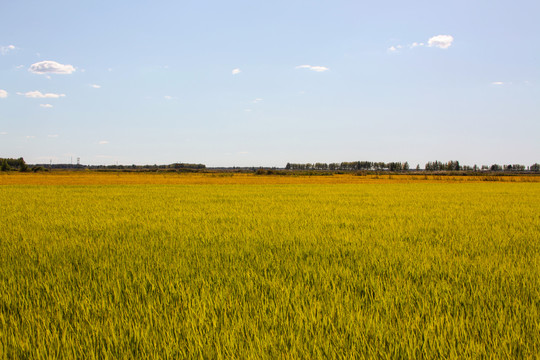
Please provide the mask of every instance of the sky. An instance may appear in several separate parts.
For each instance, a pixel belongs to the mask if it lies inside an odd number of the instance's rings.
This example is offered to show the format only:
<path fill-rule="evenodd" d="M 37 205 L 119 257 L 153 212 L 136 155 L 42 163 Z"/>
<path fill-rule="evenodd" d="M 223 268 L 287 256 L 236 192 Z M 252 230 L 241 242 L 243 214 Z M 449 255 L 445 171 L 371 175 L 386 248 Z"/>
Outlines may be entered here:
<path fill-rule="evenodd" d="M 0 1 L 0 157 L 24 157 L 27 163 L 69 163 L 79 157 L 82 164 L 168 164 L 176 162 L 201 163 L 211 166 L 285 166 L 286 162 L 408 161 L 411 167 L 431 161 L 459 160 L 462 165 L 531 164 L 540 161 L 540 2 L 536 0 L 444 1 L 294 1 L 100 1 L 20 1 Z"/>

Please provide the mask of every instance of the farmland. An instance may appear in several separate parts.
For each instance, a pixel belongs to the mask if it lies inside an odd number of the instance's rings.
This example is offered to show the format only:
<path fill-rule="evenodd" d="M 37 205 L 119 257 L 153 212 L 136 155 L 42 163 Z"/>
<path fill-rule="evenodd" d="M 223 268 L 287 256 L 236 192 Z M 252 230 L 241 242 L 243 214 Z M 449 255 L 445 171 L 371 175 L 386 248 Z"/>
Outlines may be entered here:
<path fill-rule="evenodd" d="M 80 173 L 0 175 L 0 358 L 116 358 L 151 357 L 174 358 L 350 358 L 361 357 L 534 358 L 540 351 L 540 187 L 537 177 L 513 177 L 490 179 L 484 177 L 344 176 L 287 177 L 226 174 L 102 174 Z"/>

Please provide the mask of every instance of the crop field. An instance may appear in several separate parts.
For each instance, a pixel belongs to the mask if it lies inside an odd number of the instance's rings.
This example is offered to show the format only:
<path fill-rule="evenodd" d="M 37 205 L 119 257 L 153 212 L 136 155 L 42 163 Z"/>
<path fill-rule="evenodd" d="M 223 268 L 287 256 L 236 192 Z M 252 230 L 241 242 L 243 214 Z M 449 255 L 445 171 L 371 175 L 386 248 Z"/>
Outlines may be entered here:
<path fill-rule="evenodd" d="M 225 359 L 412 358 L 536 358 L 540 352 L 540 184 L 536 178 L 519 177 L 487 182 L 484 178 L 328 176 L 295 177 L 232 175 L 18 174 L 0 175 L 0 358 L 221 358 Z"/>

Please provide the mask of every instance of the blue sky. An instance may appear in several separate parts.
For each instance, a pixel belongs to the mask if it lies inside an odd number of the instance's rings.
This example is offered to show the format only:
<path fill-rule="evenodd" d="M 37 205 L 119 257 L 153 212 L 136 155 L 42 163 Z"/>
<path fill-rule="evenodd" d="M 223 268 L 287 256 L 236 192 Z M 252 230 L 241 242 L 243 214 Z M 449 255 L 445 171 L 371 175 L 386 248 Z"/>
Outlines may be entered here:
<path fill-rule="evenodd" d="M 459 160 L 463 164 L 521 163 L 527 165 L 540 161 L 540 2 L 536 1 L 311 1 L 20 1 L 0 1 L 0 157 L 24 157 L 28 163 L 68 163 L 79 156 L 82 164 L 164 164 L 176 162 L 204 163 L 208 166 L 284 166 L 287 162 L 408 161 L 413 166 L 431 161 Z"/>

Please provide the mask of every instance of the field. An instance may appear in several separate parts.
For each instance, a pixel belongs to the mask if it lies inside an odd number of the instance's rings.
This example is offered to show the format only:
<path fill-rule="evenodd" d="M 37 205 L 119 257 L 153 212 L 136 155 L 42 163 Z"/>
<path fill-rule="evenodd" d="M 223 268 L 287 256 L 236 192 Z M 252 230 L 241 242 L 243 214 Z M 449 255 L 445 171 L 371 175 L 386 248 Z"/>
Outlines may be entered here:
<path fill-rule="evenodd" d="M 291 358 L 536 358 L 540 352 L 540 185 L 537 177 L 510 177 L 488 182 L 484 177 L 331 176 L 291 177 L 218 174 L 198 175 L 58 173 L 0 175 L 0 358 L 221 358 L 230 359 Z"/>

